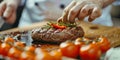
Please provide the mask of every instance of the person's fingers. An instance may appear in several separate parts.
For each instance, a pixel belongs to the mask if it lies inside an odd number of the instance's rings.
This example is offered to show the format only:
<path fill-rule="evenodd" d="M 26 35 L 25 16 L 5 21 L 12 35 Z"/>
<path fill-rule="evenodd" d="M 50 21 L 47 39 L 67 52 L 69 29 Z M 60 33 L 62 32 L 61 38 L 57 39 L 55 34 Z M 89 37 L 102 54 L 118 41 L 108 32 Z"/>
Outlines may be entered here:
<path fill-rule="evenodd" d="M 68 17 L 69 22 L 71 22 L 71 23 L 75 22 L 75 19 L 81 9 L 86 3 L 84 2 L 80 3 L 79 3 L 75 5 L 75 6 L 71 8 L 69 12 Z"/>
<path fill-rule="evenodd" d="M 60 19 L 59 17 L 57 21 L 58 23 L 63 21 L 61 20 L 63 19 L 61 16 Z"/>
<path fill-rule="evenodd" d="M 3 3 L 0 3 L 0 16 L 2 16 L 6 8 L 6 6 L 5 2 L 1 2 Z"/>
<path fill-rule="evenodd" d="M 78 17 L 79 20 L 83 20 L 87 15 L 88 17 L 88 12 L 90 8 L 88 8 L 88 5 L 85 5 L 80 11 Z"/>
<path fill-rule="evenodd" d="M 13 12 L 12 15 L 7 18 L 6 17 L 6 22 L 10 24 L 13 24 L 15 22 L 16 18 L 16 12 Z"/>
<path fill-rule="evenodd" d="M 14 6 L 13 6 L 9 4 L 8 4 L 3 15 L 3 17 L 7 18 L 11 16 L 13 12 L 14 8 Z"/>
<path fill-rule="evenodd" d="M 88 4 L 89 5 L 85 5 L 80 11 L 78 17 L 78 19 L 82 20 L 83 19 L 90 14 L 91 14 L 91 10 L 94 8 Z"/>
<path fill-rule="evenodd" d="M 67 18 L 69 11 L 76 3 L 75 1 L 72 1 L 64 10 L 62 17 L 63 17 L 62 21 L 65 22 L 67 22 L 68 19 Z"/>
<path fill-rule="evenodd" d="M 91 15 L 89 15 L 89 17 L 88 21 L 90 21 L 90 22 L 97 18 L 97 17 L 101 16 L 101 9 L 97 7 L 93 7 L 95 8 L 93 9 Z"/>

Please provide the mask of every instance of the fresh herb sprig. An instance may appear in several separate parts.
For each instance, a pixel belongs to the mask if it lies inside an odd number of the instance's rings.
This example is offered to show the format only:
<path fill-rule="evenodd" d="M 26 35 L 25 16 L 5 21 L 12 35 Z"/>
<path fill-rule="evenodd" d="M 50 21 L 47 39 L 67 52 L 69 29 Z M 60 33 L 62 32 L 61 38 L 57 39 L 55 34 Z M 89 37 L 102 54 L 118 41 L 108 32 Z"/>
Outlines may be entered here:
<path fill-rule="evenodd" d="M 71 23 L 59 22 L 60 23 L 52 22 L 48 22 L 47 25 L 44 25 L 43 28 L 50 29 L 48 28 L 52 28 L 54 27 L 50 25 L 54 24 L 58 24 L 60 26 L 72 27 L 76 27 L 78 25 L 75 23 Z"/>

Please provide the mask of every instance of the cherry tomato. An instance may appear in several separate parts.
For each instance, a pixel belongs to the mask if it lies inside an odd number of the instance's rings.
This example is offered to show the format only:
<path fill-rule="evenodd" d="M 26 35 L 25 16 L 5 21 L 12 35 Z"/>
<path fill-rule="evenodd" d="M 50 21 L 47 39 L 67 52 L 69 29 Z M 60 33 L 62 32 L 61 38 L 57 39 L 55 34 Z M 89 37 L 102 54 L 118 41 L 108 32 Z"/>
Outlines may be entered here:
<path fill-rule="evenodd" d="M 88 44 L 90 45 L 82 46 L 80 50 L 80 54 L 79 54 L 81 59 L 84 60 L 99 60 L 99 59 L 101 55 L 101 50 L 99 49 L 100 48 L 95 45 L 97 44 Z"/>
<path fill-rule="evenodd" d="M 56 50 L 52 51 L 50 53 L 53 58 L 53 60 L 62 60 L 62 53 L 60 51 Z"/>
<path fill-rule="evenodd" d="M 35 51 L 35 47 L 33 46 L 26 46 L 25 49 L 26 51 L 33 52 Z"/>
<path fill-rule="evenodd" d="M 18 48 L 13 47 L 11 48 L 10 49 L 8 53 L 8 56 L 13 59 L 19 59 L 20 55 L 21 55 L 22 51 L 17 49 Z"/>
<path fill-rule="evenodd" d="M 65 29 L 67 27 L 65 26 L 61 26 L 57 24 L 51 24 L 54 28 L 59 29 Z"/>
<path fill-rule="evenodd" d="M 89 41 L 91 39 L 87 38 L 84 38 L 84 41 Z"/>
<path fill-rule="evenodd" d="M 2 43 L 1 46 L 1 50 L 0 50 L 2 55 L 5 56 L 7 56 L 7 54 L 9 51 L 9 50 L 12 46 L 7 43 Z"/>
<path fill-rule="evenodd" d="M 100 47 L 100 48 L 103 54 L 104 53 L 109 49 L 110 49 L 110 43 L 106 37 L 100 37 L 98 42 L 95 43 Z"/>
<path fill-rule="evenodd" d="M 76 45 L 79 47 L 80 50 L 81 46 L 85 45 L 85 42 L 81 39 L 83 38 L 77 38 L 74 43 Z"/>
<path fill-rule="evenodd" d="M 1 47 L 2 41 L 0 39 L 0 55 L 2 52 L 2 48 Z"/>
<path fill-rule="evenodd" d="M 22 52 L 20 57 L 19 60 L 35 60 L 35 54 L 30 52 L 25 51 L 23 52 Z"/>
<path fill-rule="evenodd" d="M 15 42 L 14 46 L 17 46 L 23 48 L 27 45 L 23 42 L 17 41 L 19 42 Z"/>
<path fill-rule="evenodd" d="M 36 54 L 35 60 L 53 60 L 53 57 L 45 50 L 40 48 L 36 48 L 35 52 Z"/>
<path fill-rule="evenodd" d="M 6 37 L 5 40 L 6 43 L 10 43 L 12 44 L 16 41 L 14 39 L 10 37 Z"/>
<path fill-rule="evenodd" d="M 63 56 L 74 58 L 76 58 L 79 54 L 79 46 L 76 45 L 71 42 L 64 42 L 60 44 L 60 50 Z"/>

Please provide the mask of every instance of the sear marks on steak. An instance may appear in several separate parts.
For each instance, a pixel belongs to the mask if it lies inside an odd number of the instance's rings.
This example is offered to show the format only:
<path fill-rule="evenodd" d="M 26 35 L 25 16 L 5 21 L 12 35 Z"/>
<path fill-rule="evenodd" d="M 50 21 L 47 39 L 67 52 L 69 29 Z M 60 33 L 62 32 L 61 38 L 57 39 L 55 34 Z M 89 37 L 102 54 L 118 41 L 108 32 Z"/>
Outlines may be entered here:
<path fill-rule="evenodd" d="M 45 29 L 47 28 L 41 28 L 43 27 L 36 29 L 32 30 L 32 39 L 35 41 L 48 42 L 59 43 L 63 42 L 67 40 L 74 40 L 79 37 L 83 37 L 84 36 L 84 32 L 82 28 L 79 26 L 75 26 L 77 27 L 68 27 L 64 29 L 60 29 L 50 28 Z"/>

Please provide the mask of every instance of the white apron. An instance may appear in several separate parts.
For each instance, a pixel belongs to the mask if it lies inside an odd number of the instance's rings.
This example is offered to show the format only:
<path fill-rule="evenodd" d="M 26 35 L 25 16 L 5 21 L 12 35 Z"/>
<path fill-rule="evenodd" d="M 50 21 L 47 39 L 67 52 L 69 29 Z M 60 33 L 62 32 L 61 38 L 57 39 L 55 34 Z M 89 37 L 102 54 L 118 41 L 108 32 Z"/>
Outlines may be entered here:
<path fill-rule="evenodd" d="M 33 23 L 42 21 L 46 19 L 50 19 L 57 20 L 62 14 L 63 10 L 64 9 L 59 6 L 65 7 L 73 0 L 27 0 L 27 2 L 25 8 L 24 8 L 22 16 L 20 20 L 19 27 L 23 26 L 30 25 Z M 98 18 L 94 21 L 92 23 L 100 24 L 104 25 L 111 26 L 113 25 L 111 19 L 110 12 L 109 14 L 111 6 L 106 7 L 108 8 L 103 9 L 103 13 L 101 17 Z M 85 19 L 86 21 L 88 20 L 86 19 Z"/>

